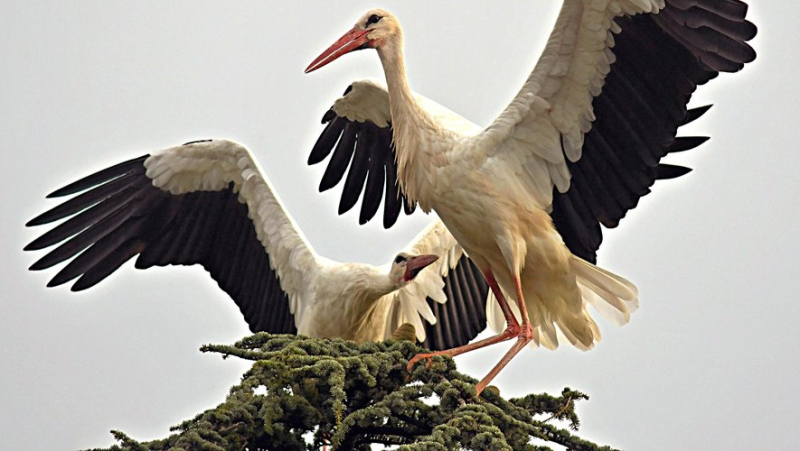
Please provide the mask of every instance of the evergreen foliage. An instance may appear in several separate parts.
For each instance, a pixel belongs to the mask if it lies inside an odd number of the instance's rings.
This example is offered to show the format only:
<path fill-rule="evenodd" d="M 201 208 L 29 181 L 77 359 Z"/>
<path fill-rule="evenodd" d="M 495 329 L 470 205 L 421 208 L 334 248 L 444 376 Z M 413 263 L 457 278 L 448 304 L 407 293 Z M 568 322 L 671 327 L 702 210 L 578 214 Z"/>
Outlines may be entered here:
<path fill-rule="evenodd" d="M 532 438 L 564 446 L 571 450 L 611 450 L 581 439 L 568 430 L 549 423 L 553 419 L 566 421 L 570 429 L 577 430 L 579 422 L 574 410 L 576 401 L 589 398 L 584 394 L 567 388 L 557 397 L 541 393 L 505 401 L 495 387 L 488 387 L 479 399 L 475 398 L 475 380 L 457 372 L 452 358 L 434 358 L 429 366 L 419 364 L 411 375 L 405 370 L 408 360 L 424 349 L 407 340 L 359 344 L 351 341 L 314 339 L 299 336 L 258 333 L 229 346 L 208 344 L 200 350 L 256 361 L 233 388 L 224 403 L 172 428 L 173 434 L 164 439 L 140 444 L 120 431 L 111 431 L 119 443 L 110 450 L 315 450 L 326 448 L 334 450 L 369 450 L 371 444 L 400 445 L 399 450 L 543 450 L 552 448 L 530 443 Z"/>

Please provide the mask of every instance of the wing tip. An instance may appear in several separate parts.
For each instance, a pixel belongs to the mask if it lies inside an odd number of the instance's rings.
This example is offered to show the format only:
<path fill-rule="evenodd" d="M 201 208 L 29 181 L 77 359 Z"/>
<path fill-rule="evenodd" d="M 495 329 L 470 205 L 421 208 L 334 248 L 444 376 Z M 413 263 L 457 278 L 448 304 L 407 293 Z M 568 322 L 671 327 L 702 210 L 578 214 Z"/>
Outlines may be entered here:
<path fill-rule="evenodd" d="M 68 282 L 68 279 L 62 280 L 60 280 L 57 275 L 51 279 L 46 285 L 47 288 L 52 288 L 57 287 L 64 284 L 64 283 Z"/>
<path fill-rule="evenodd" d="M 32 241 L 23 247 L 23 251 L 35 251 L 40 250 L 46 247 L 47 246 L 42 246 L 38 243 L 40 239 L 41 238 L 38 238 L 33 241 Z"/>
<path fill-rule="evenodd" d="M 334 112 L 332 106 L 330 109 L 326 111 L 322 117 L 321 123 L 324 124 L 328 123 L 333 120 L 336 116 L 336 113 Z"/>
<path fill-rule="evenodd" d="M 78 191 L 74 190 L 74 186 L 77 182 L 75 183 L 71 183 L 50 193 L 45 196 L 46 199 L 51 199 L 55 198 L 62 197 L 73 194 Z"/>
<path fill-rule="evenodd" d="M 702 116 L 708 111 L 712 108 L 713 104 L 705 105 L 687 110 L 683 121 L 678 126 L 682 126 L 692 122 Z"/>
<path fill-rule="evenodd" d="M 656 180 L 665 180 L 677 178 L 682 176 L 692 171 L 692 168 L 682 166 L 665 164 L 660 164 L 655 167 Z"/>
<path fill-rule="evenodd" d="M 692 136 L 690 137 L 676 137 L 671 144 L 667 150 L 667 153 L 674 153 L 681 152 L 693 149 L 700 146 L 711 138 L 707 136 Z"/>
<path fill-rule="evenodd" d="M 25 223 L 25 227 L 33 227 L 45 224 L 47 222 L 43 222 L 41 218 L 42 215 L 39 215 Z"/>

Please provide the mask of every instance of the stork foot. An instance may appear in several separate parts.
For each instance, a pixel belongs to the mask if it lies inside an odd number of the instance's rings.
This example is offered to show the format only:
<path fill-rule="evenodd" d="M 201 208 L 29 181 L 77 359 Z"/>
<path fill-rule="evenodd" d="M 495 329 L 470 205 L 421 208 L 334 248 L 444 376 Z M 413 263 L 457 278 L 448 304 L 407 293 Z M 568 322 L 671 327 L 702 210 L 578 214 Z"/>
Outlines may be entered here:
<path fill-rule="evenodd" d="M 519 336 L 521 341 L 523 336 L 529 342 L 533 332 L 529 324 L 527 326 L 527 334 L 526 328 L 518 324 L 508 324 L 506 329 L 500 334 L 479 341 L 455 348 L 429 353 L 421 353 L 414 356 L 409 362 L 407 366 L 407 371 L 412 372 L 414 366 L 421 360 L 426 359 L 426 367 L 430 368 L 433 356 L 443 356 L 454 357 L 461 354 L 493 344 L 509 340 Z"/>
<path fill-rule="evenodd" d="M 407 371 L 412 372 L 414 366 L 420 361 L 424 359 L 426 360 L 426 368 L 429 369 L 432 363 L 432 357 L 437 355 L 441 355 L 441 353 L 421 353 L 414 356 L 409 362 L 407 366 Z"/>
<path fill-rule="evenodd" d="M 511 359 L 533 339 L 534 333 L 533 329 L 529 322 L 526 321 L 522 324 L 521 329 L 518 333 L 516 342 L 503 358 L 498 363 L 476 386 L 476 397 L 479 397 L 481 393 L 494 378 L 508 363 Z"/>

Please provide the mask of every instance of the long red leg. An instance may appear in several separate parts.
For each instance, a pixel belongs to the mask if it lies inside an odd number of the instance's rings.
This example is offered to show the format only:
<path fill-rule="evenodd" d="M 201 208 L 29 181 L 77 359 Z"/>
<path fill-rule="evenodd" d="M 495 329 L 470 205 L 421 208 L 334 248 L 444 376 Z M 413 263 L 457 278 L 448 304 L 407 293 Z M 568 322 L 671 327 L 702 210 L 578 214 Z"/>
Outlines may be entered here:
<path fill-rule="evenodd" d="M 419 361 L 423 359 L 429 359 L 434 356 L 444 355 L 452 357 L 496 343 L 506 341 L 519 335 L 521 329 L 494 277 L 491 270 L 487 270 L 484 274 L 489 285 L 497 300 L 506 319 L 507 325 L 506 329 L 500 334 L 472 343 L 458 347 L 446 350 L 438 351 L 431 353 L 422 353 L 418 354 L 411 359 L 407 366 L 407 370 L 411 371 L 414 365 Z"/>
<path fill-rule="evenodd" d="M 512 358 L 532 340 L 533 336 L 533 330 L 528 315 L 518 276 L 514 275 L 514 281 L 516 290 L 517 300 L 522 317 L 521 330 L 517 337 L 517 341 L 498 363 L 476 386 L 478 396 L 483 390 L 504 367 L 509 363 Z"/>
<path fill-rule="evenodd" d="M 485 277 L 500 306 L 506 320 L 507 326 L 512 325 L 518 327 L 519 323 L 510 308 L 507 301 L 504 296 L 495 279 L 491 270 L 486 270 Z"/>

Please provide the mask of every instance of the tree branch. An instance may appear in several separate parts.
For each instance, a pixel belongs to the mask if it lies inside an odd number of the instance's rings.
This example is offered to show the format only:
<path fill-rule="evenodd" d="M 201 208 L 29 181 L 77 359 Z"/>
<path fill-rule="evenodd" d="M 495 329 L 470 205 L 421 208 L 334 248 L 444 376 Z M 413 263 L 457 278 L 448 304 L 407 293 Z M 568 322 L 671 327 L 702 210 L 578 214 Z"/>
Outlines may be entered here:
<path fill-rule="evenodd" d="M 225 402 L 173 428 L 173 434 L 164 439 L 140 443 L 120 432 L 112 432 L 118 443 L 111 450 L 164 450 L 172 448 L 221 450 L 246 448 L 316 450 L 328 442 L 333 450 L 370 449 L 370 444 L 399 445 L 401 450 L 446 449 L 515 449 L 542 450 L 548 447 L 529 445 L 533 438 L 564 446 L 571 450 L 611 450 L 579 438 L 566 430 L 547 422 L 553 419 L 567 421 L 571 429 L 577 429 L 579 422 L 575 410 L 576 401 L 588 399 L 585 394 L 565 388 L 560 397 L 542 394 L 507 400 L 502 398 L 496 389 L 488 388 L 479 399 L 475 397 L 475 380 L 457 372 L 453 359 L 436 357 L 430 366 L 418 365 L 410 375 L 405 370 L 408 360 L 423 349 L 408 341 L 393 341 L 361 344 L 342 340 L 309 339 L 305 337 L 259 333 L 244 339 L 231 346 L 205 345 L 200 350 L 254 361 L 253 366 L 231 390 Z M 266 387 L 266 395 L 253 393 L 260 386 Z M 551 415 L 546 421 L 536 420 L 537 415 Z"/>

